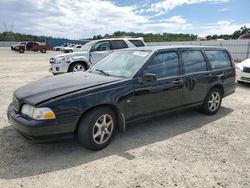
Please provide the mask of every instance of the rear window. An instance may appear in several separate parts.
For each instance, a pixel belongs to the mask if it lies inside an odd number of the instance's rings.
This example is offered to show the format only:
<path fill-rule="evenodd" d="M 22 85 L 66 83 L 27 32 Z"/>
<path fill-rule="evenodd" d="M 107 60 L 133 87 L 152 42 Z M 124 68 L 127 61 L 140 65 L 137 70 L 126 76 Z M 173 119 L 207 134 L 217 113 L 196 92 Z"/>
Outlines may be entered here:
<path fill-rule="evenodd" d="M 120 49 L 127 48 L 128 48 L 128 47 L 124 40 L 111 40 L 113 41 L 109 41 L 111 42 L 112 50 Z"/>
<path fill-rule="evenodd" d="M 144 47 L 145 46 L 143 42 L 140 40 L 129 40 L 129 42 L 130 42 L 137 47 Z"/>
<path fill-rule="evenodd" d="M 185 73 L 192 73 L 206 71 L 206 62 L 201 51 L 195 50 L 185 50 L 187 51 L 182 51 L 182 57 L 184 64 L 184 69 Z"/>
<path fill-rule="evenodd" d="M 211 65 L 211 68 L 214 70 L 223 68 L 227 68 L 231 67 L 231 62 L 227 52 L 226 51 L 218 50 L 214 50 L 212 51 L 205 51 L 206 54 Z"/>

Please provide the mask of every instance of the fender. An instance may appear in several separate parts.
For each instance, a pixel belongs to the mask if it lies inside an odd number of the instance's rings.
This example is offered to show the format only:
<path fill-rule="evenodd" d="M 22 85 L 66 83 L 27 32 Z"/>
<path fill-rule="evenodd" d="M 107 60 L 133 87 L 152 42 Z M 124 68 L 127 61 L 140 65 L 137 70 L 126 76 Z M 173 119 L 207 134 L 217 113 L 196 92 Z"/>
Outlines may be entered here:
<path fill-rule="evenodd" d="M 89 58 L 87 58 L 84 56 L 74 56 L 76 57 L 72 57 L 70 63 L 69 61 L 69 65 L 75 62 L 82 62 L 86 63 L 88 67 L 87 67 L 88 69 L 91 65 L 91 64 L 88 59 Z"/>

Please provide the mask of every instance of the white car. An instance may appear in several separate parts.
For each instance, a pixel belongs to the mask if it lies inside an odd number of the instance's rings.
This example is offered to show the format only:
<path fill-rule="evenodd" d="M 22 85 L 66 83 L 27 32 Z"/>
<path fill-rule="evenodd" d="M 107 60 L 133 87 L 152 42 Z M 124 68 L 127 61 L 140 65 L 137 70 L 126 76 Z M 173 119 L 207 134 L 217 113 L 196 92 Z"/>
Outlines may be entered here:
<path fill-rule="evenodd" d="M 64 50 L 62 49 L 66 47 L 69 46 L 65 44 L 65 45 L 58 46 L 54 46 L 53 49 L 53 50 L 58 51 Z"/>
<path fill-rule="evenodd" d="M 77 52 L 70 53 L 66 54 L 61 54 L 53 57 L 49 59 L 51 66 L 49 70 L 49 71 L 54 74 L 66 73 L 67 72 L 86 71 L 91 66 L 110 54 L 111 53 L 115 50 L 126 48 L 128 48 L 141 47 L 146 46 L 143 40 L 143 38 L 114 38 L 112 39 L 104 39 L 91 41 L 82 46 Z"/>
<path fill-rule="evenodd" d="M 236 65 L 236 69 L 237 81 L 240 82 L 245 82 L 250 83 L 250 58 L 248 59 L 247 59 Z"/>
<path fill-rule="evenodd" d="M 74 46 L 66 47 L 63 49 L 64 54 L 65 53 L 71 53 L 77 50 L 78 49 L 79 49 L 83 46 L 81 45 L 72 45 Z"/>

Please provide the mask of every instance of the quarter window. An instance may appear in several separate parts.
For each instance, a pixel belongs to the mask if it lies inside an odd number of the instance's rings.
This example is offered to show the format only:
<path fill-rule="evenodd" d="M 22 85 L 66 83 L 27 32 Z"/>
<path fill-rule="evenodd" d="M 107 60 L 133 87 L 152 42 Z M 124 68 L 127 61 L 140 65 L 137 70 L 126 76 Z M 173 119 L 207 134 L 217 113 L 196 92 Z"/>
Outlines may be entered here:
<path fill-rule="evenodd" d="M 182 51 L 182 57 L 184 65 L 184 69 L 185 73 L 193 73 L 198 72 L 205 71 L 207 70 L 206 66 L 206 62 L 201 51 L 195 50 L 185 50 L 187 51 Z"/>
<path fill-rule="evenodd" d="M 130 42 L 137 47 L 141 47 L 145 46 L 144 43 L 140 40 L 129 40 L 129 42 Z"/>
<path fill-rule="evenodd" d="M 165 53 L 160 53 L 155 56 L 149 65 L 145 68 L 144 73 L 152 73 L 156 75 L 158 79 L 159 78 L 163 78 L 166 77 L 175 76 L 179 75 L 179 67 L 178 56 L 177 52 L 163 52 Z"/>
<path fill-rule="evenodd" d="M 218 69 L 231 67 L 231 62 L 229 57 L 226 51 L 219 50 L 217 50 L 212 51 L 205 51 L 206 54 L 211 65 L 211 68 L 214 70 Z"/>
<path fill-rule="evenodd" d="M 110 43 L 111 41 L 112 50 L 114 50 L 119 49 L 128 48 L 128 47 L 124 40 L 111 40 Z"/>

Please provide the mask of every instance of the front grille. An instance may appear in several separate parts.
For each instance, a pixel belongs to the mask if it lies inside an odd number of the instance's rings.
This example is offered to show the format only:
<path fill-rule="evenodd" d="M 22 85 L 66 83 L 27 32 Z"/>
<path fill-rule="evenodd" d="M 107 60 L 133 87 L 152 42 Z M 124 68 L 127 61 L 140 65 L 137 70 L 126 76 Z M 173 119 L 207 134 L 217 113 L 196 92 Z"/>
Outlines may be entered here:
<path fill-rule="evenodd" d="M 243 70 L 243 72 L 250 73 L 250 68 L 248 67 L 244 67 Z"/>

